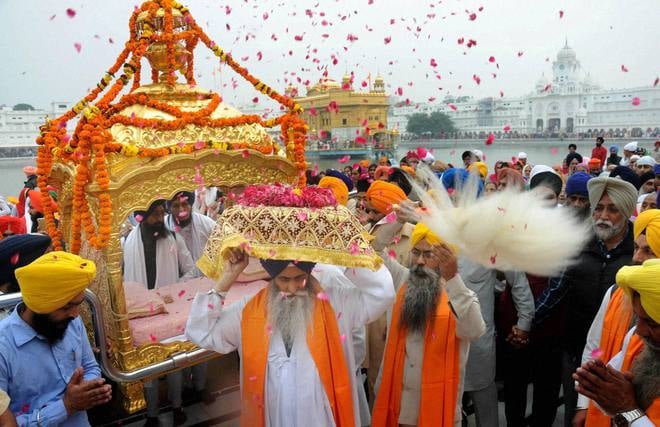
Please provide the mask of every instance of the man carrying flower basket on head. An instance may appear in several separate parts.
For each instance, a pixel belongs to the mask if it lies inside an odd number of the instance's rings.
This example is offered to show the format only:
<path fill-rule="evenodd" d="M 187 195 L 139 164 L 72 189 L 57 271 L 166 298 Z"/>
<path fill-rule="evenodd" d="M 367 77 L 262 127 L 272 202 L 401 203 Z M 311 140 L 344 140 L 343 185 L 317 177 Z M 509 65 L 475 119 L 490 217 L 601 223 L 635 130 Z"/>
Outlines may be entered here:
<path fill-rule="evenodd" d="M 262 186 L 247 187 L 237 206 L 226 210 L 210 238 L 199 266 L 206 275 L 218 279 L 217 285 L 207 294 L 199 294 L 195 297 L 186 328 L 186 336 L 202 347 L 222 353 L 238 350 L 241 357 L 242 426 L 306 426 L 312 424 L 322 426 L 359 426 L 352 334 L 353 330 L 379 317 L 392 304 L 394 293 L 391 276 L 368 243 L 368 237 L 355 217 L 343 206 L 338 206 L 330 190 L 308 187 L 301 190 L 280 186 Z M 224 300 L 233 283 L 248 264 L 249 255 L 257 257 L 270 277 L 270 284 L 255 295 L 225 307 Z M 354 268 L 345 275 L 343 270 L 332 265 L 316 266 L 320 262 Z M 314 274 L 315 266 L 323 271 L 321 284 Z"/>

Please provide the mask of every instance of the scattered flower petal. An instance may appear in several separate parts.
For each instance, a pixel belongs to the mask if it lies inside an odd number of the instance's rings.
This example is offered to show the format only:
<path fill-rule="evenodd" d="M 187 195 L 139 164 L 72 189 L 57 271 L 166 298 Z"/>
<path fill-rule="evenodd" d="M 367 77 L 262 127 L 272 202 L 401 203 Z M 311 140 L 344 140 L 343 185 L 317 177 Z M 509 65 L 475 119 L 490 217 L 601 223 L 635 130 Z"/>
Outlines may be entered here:
<path fill-rule="evenodd" d="M 70 8 L 68 8 L 67 10 L 66 8 L 66 13 L 69 18 L 74 18 L 76 14 L 76 11 L 74 9 Z"/>
<path fill-rule="evenodd" d="M 638 97 L 634 97 L 632 100 L 632 105 L 635 106 L 639 106 L 641 102 L 640 98 Z"/>
<path fill-rule="evenodd" d="M 320 300 L 324 301 L 328 301 L 329 299 L 328 295 L 324 292 L 323 291 L 316 293 L 316 297 Z"/>

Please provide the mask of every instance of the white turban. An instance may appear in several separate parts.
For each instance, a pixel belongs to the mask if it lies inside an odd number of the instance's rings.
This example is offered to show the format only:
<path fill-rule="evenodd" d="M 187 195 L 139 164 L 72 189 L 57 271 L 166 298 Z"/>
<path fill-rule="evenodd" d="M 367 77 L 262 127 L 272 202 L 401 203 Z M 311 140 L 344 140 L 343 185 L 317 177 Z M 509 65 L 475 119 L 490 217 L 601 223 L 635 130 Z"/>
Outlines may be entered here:
<path fill-rule="evenodd" d="M 590 180 L 587 184 L 592 213 L 604 194 L 608 194 L 614 204 L 627 219 L 632 215 L 635 208 L 638 195 L 636 188 L 631 184 L 620 179 L 607 177 L 598 177 Z"/>
<path fill-rule="evenodd" d="M 624 146 L 624 150 L 627 151 L 636 152 L 638 147 L 637 146 L 637 141 L 634 141 L 629 143 Z"/>

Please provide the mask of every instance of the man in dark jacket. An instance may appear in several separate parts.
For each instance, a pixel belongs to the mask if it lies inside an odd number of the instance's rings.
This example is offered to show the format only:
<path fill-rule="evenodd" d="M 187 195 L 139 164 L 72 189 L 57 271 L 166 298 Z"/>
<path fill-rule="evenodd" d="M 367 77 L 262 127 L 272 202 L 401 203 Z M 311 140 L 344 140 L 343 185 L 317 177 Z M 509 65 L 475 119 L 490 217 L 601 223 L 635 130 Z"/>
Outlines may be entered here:
<path fill-rule="evenodd" d="M 608 168 L 611 165 L 615 167 L 619 165 L 622 158 L 622 157 L 617 155 L 619 150 L 618 146 L 614 145 L 611 145 L 609 151 L 610 151 L 610 155 L 607 159 L 607 160 L 606 164 Z"/>
<path fill-rule="evenodd" d="M 615 276 L 620 267 L 631 264 L 633 249 L 633 227 L 629 220 L 634 210 L 637 191 L 633 185 L 620 179 L 604 177 L 591 179 L 588 183 L 588 189 L 592 215 L 593 229 L 594 236 L 580 255 L 576 263 L 558 278 L 551 280 L 551 284 L 537 301 L 535 323 L 545 319 L 562 300 L 566 305 L 567 315 L 563 331 L 563 377 L 565 412 L 565 426 L 571 426 L 577 398 L 571 375 L 579 366 L 589 327 L 596 314 L 603 296 L 609 287 L 615 283 Z"/>

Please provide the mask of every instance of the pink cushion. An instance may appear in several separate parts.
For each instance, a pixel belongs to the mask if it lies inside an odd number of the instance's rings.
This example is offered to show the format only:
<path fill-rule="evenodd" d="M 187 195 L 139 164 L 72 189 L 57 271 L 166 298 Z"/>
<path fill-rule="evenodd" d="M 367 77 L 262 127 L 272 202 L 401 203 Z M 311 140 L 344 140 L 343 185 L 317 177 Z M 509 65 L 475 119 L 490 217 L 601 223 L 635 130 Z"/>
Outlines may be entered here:
<path fill-rule="evenodd" d="M 168 295 L 172 297 L 173 302 L 165 305 L 167 313 L 144 318 L 137 318 L 129 320 L 129 326 L 135 346 L 151 343 L 158 342 L 183 335 L 192 302 L 197 292 L 206 292 L 215 285 L 214 281 L 205 277 L 170 285 L 146 292 L 151 293 L 161 300 Z M 260 280 L 244 283 L 235 283 L 229 291 L 225 300 L 225 307 L 247 296 L 253 295 L 269 283 L 265 281 Z"/>
<path fill-rule="evenodd" d="M 168 313 L 162 300 L 159 296 L 145 288 L 142 284 L 130 282 L 124 282 L 124 288 L 128 317 L 130 319 L 145 317 L 149 317 L 165 313 Z"/>

